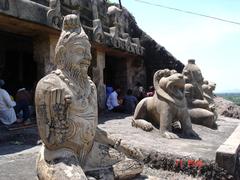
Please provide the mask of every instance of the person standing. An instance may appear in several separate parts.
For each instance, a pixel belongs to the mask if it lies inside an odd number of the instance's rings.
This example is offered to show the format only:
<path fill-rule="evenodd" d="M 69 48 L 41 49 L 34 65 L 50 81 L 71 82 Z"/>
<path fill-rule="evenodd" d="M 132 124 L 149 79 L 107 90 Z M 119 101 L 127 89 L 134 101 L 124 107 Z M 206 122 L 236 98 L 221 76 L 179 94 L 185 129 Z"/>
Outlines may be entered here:
<path fill-rule="evenodd" d="M 4 80 L 0 80 L 0 121 L 5 125 L 10 125 L 16 122 L 17 120 L 15 112 L 13 107 L 17 105 L 16 104 L 11 98 L 7 91 L 2 88 L 5 83 Z"/>

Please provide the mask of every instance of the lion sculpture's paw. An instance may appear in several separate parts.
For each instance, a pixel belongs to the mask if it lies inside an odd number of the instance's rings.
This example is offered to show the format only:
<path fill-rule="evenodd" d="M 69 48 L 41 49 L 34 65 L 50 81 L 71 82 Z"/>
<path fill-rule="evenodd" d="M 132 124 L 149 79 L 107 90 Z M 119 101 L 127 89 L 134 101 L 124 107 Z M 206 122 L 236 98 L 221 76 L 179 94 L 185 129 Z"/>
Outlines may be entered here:
<path fill-rule="evenodd" d="M 192 130 L 187 130 L 189 131 L 184 132 L 184 135 L 188 137 L 188 138 L 192 138 L 197 139 L 199 138 L 198 134 L 196 133 Z"/>
<path fill-rule="evenodd" d="M 161 134 L 163 138 L 164 137 L 170 139 L 178 139 L 179 137 L 179 136 L 171 132 L 165 131 L 167 132 L 165 132 Z"/>
<path fill-rule="evenodd" d="M 153 125 L 145 120 L 141 119 L 136 120 L 132 119 L 132 126 L 134 127 L 143 129 L 145 131 L 152 131 L 153 129 Z"/>

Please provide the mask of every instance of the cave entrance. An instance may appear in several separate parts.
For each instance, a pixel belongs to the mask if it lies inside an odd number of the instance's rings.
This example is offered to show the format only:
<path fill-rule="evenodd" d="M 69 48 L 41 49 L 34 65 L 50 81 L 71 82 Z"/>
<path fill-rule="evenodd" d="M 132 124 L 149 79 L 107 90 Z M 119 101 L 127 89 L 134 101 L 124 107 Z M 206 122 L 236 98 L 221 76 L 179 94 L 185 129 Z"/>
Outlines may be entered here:
<path fill-rule="evenodd" d="M 5 88 L 11 95 L 15 95 L 18 88 L 24 87 L 28 89 L 33 88 L 37 80 L 37 63 L 33 59 L 33 42 L 32 38 L 11 33 L 5 32 L 0 32 L 0 78 L 5 80 Z"/>
<path fill-rule="evenodd" d="M 107 85 L 105 86 L 120 87 L 123 93 L 126 92 L 127 88 L 127 59 L 125 58 L 114 56 L 112 56 L 106 55 L 105 63 L 104 76 L 104 83 Z"/>

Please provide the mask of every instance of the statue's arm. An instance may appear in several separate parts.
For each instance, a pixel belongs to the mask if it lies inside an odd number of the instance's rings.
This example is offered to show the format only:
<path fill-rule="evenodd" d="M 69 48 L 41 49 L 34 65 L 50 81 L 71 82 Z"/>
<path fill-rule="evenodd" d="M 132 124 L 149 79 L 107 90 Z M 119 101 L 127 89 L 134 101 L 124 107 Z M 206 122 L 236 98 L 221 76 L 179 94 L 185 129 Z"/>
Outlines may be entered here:
<path fill-rule="evenodd" d="M 95 140 L 97 142 L 108 145 L 117 150 L 123 153 L 127 156 L 131 158 L 133 158 L 139 160 L 143 160 L 143 156 L 141 152 L 137 149 L 127 144 L 123 143 L 122 142 L 120 138 L 114 138 L 110 136 L 110 134 L 98 127 L 97 127 L 96 131 Z"/>
<path fill-rule="evenodd" d="M 207 109 L 209 106 L 209 104 L 206 100 L 194 99 L 193 98 L 192 105 L 195 107 Z"/>
<path fill-rule="evenodd" d="M 203 99 L 204 100 L 194 98 L 194 86 L 193 88 L 192 84 L 186 84 L 185 87 L 185 96 L 188 103 L 190 105 L 194 108 L 202 108 L 207 109 L 209 106 L 209 102 L 208 104 L 207 100 Z"/>
<path fill-rule="evenodd" d="M 114 139 L 110 137 L 109 133 L 108 133 L 100 128 L 98 126 L 96 130 L 95 141 L 97 142 L 108 145 L 112 147 L 114 147 L 118 142 L 119 141 L 121 140 L 119 139 Z"/>

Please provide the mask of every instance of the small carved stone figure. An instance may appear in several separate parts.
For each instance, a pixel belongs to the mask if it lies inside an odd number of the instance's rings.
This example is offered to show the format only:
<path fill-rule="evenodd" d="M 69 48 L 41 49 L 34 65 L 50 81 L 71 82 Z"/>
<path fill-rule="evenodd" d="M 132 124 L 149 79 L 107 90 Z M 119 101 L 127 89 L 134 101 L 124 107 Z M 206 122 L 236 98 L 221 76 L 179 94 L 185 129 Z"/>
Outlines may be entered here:
<path fill-rule="evenodd" d="M 199 68 L 195 63 L 195 60 L 192 59 L 188 61 L 188 63 L 183 70 L 183 74 L 186 81 L 185 90 L 185 95 L 186 97 L 190 115 L 192 123 L 203 125 L 211 128 L 216 129 L 217 128 L 216 119 L 214 116 L 213 111 L 212 113 L 209 106 L 209 102 L 204 98 L 204 95 L 202 87 L 203 83 L 203 79 L 202 74 Z"/>
<path fill-rule="evenodd" d="M 63 18 L 61 12 L 61 5 L 60 0 L 50 0 L 49 3 L 50 10 L 47 13 L 47 19 L 49 24 L 56 28 L 61 28 Z"/>
<path fill-rule="evenodd" d="M 80 23 L 79 16 L 72 14 L 64 17 L 62 32 L 55 49 L 55 54 L 54 63 L 58 68 L 48 75 L 42 78 L 37 85 L 35 98 L 37 121 L 40 136 L 43 142 L 43 145 L 37 161 L 37 172 L 39 180 L 46 180 L 50 179 L 57 180 L 87 180 L 87 176 L 96 177 L 102 177 L 109 180 L 119 178 L 130 178 L 142 172 L 143 166 L 141 162 L 126 158 L 124 154 L 135 159 L 142 159 L 142 154 L 136 149 L 121 142 L 121 140 L 111 138 L 109 134 L 97 127 L 98 114 L 96 89 L 95 85 L 86 74 L 91 61 L 91 45 Z"/>
<path fill-rule="evenodd" d="M 209 110 L 214 113 L 214 118 L 217 119 L 218 115 L 216 110 L 216 106 L 214 100 L 214 96 L 213 91 L 215 90 L 216 86 L 216 84 L 212 82 L 209 82 L 205 80 L 203 85 L 202 86 L 204 98 L 208 101 L 209 105 Z"/>
<path fill-rule="evenodd" d="M 193 137 L 194 138 L 199 136 L 193 131 L 191 121 L 189 116 L 185 98 L 184 93 L 184 88 L 185 82 L 182 74 L 177 73 L 175 70 L 170 70 L 166 69 L 164 70 L 160 70 L 155 73 L 153 79 L 155 91 L 153 97 L 149 97 L 145 98 L 139 102 L 135 110 L 134 116 L 132 122 L 132 126 L 139 127 L 144 130 L 149 131 L 153 129 L 153 125 L 160 126 L 160 133 L 163 137 L 170 138 L 178 138 L 178 135 L 174 134 L 172 131 L 173 124 L 178 121 L 180 121 L 182 132 L 189 137 Z"/>
<path fill-rule="evenodd" d="M 80 4 L 80 0 L 49 0 L 49 4 L 50 10 L 47 12 L 47 16 L 48 24 L 51 25 L 56 28 L 61 29 L 62 25 L 63 17 L 67 14 L 79 14 Z"/>
<path fill-rule="evenodd" d="M 119 36 L 124 39 L 127 39 L 129 36 L 129 34 L 125 32 L 125 29 L 128 29 L 128 22 L 127 18 L 128 16 L 125 10 L 123 9 L 118 8 L 118 7 L 113 5 L 108 8 L 108 12 L 107 13 L 109 16 L 114 18 L 113 23 L 114 27 L 112 27 L 112 34 L 117 37 Z"/>
<path fill-rule="evenodd" d="M 98 11 L 99 1 L 97 0 L 91 0 L 92 7 L 93 19 L 93 37 L 94 41 L 98 42 L 99 43 L 103 43 L 104 41 L 104 32 L 102 27 L 102 23 L 100 19 L 99 20 L 99 15 Z"/>

